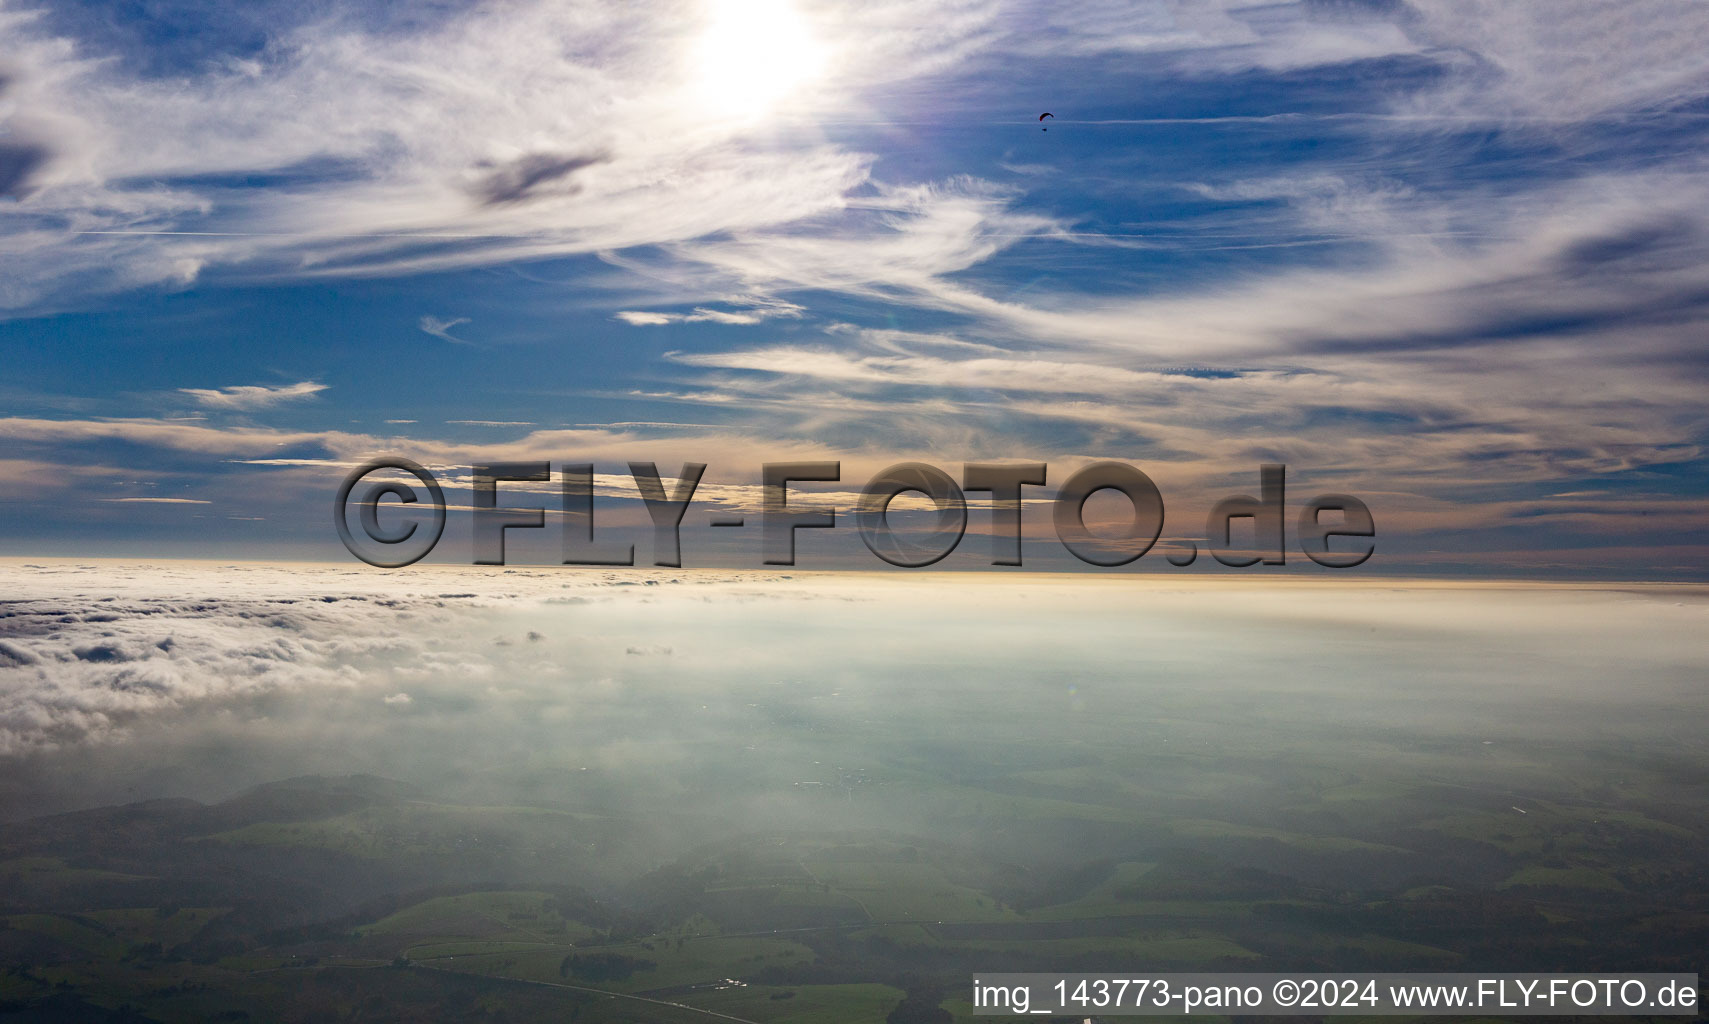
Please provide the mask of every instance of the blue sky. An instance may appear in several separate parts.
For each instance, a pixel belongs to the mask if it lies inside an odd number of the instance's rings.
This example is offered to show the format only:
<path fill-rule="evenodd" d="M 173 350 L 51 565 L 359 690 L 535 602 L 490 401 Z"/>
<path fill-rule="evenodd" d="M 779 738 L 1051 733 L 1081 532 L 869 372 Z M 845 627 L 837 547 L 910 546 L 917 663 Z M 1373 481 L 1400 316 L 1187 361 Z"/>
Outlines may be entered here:
<path fill-rule="evenodd" d="M 343 558 L 325 509 L 346 467 L 388 451 L 440 468 L 455 486 L 478 461 L 524 458 L 596 462 L 613 528 L 645 522 L 621 473 L 627 460 L 709 463 L 705 496 L 747 508 L 763 460 L 841 459 L 841 507 L 876 469 L 903 460 L 1027 459 L 1050 462 L 1053 485 L 1092 459 L 1131 461 L 1155 477 L 1169 504 L 1166 538 L 1198 538 L 1215 498 L 1254 487 L 1260 461 L 1286 462 L 1295 500 L 1326 489 L 1361 495 L 1380 522 L 1379 570 L 1701 579 L 1705 565 L 1705 343 L 1709 8 L 1699 4 L 1165 3 L 1032 4 L 953 0 L 852 5 L 787 0 L 461 4 L 256 3 L 220 8 L 167 1 L 0 6 L 0 551 Z M 757 538 L 685 535 L 690 560 L 759 565 Z M 985 545 L 971 542 L 946 567 L 978 568 Z M 1048 512 L 1028 507 L 1029 536 L 1049 537 Z"/>

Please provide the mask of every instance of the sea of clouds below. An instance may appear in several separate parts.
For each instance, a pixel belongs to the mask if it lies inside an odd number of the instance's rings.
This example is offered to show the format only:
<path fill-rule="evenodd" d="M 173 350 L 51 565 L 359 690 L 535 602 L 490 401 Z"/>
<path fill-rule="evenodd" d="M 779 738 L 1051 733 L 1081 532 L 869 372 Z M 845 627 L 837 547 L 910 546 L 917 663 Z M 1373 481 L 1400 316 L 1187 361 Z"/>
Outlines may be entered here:
<path fill-rule="evenodd" d="M 660 584 L 659 576 L 508 571 L 496 577 L 478 577 L 463 569 L 422 567 L 405 574 L 377 574 L 332 567 L 237 565 L 14 562 L 1 568 L 8 596 L 0 605 L 0 756 L 121 737 L 127 724 L 144 715 L 262 692 L 359 687 L 428 673 L 475 681 L 491 675 L 491 645 L 508 645 L 506 638 L 468 633 L 483 615 L 508 607 L 582 603 L 628 587 Z M 732 583 L 729 575 L 695 574 L 697 584 Z M 411 702 L 400 689 L 381 698 L 394 706 Z M 665 647 L 624 647 L 624 653 L 660 653 Z M 746 574 L 742 582 L 764 582 L 765 574 Z"/>
<path fill-rule="evenodd" d="M 492 766 L 546 759 L 686 793 L 720 756 L 752 752 L 810 771 L 830 735 L 857 751 L 920 727 L 942 744 L 1068 739 L 1155 700 L 1169 703 L 1172 725 L 1155 725 L 1179 744 L 1181 722 L 1198 721 L 1206 744 L 1242 721 L 1229 708 L 1264 708 L 1259 740 L 1291 723 L 1378 735 L 1484 738 L 1613 738 L 1685 750 L 1706 720 L 1702 634 L 1709 596 L 1703 587 L 1459 584 L 1385 580 L 1289 581 L 978 574 L 780 573 L 420 566 L 390 573 L 343 565 L 0 561 L 0 758 L 12 780 L 4 802 L 39 809 L 63 798 L 25 792 L 82 776 L 91 799 L 193 790 L 203 798 L 292 772 L 332 770 L 473 777 Z M 124 771 L 169 773 L 147 786 L 118 786 Z"/>

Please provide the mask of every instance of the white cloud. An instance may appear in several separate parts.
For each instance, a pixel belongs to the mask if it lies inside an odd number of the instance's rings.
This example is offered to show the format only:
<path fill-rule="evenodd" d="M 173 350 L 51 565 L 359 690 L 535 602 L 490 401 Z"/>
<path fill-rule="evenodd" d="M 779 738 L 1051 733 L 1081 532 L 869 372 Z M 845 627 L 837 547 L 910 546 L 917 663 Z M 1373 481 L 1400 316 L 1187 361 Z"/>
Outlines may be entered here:
<path fill-rule="evenodd" d="M 46 33 L 47 20 L 15 14 L 0 21 L 9 67 L 12 128 L 51 138 L 53 152 L 13 210 L 0 249 L 25 269 L 0 285 L 0 299 L 15 308 L 105 289 L 189 282 L 213 268 L 256 275 L 374 274 L 493 263 L 658 244 L 834 212 L 866 177 L 869 158 L 823 142 L 777 148 L 758 137 L 779 127 L 803 124 L 813 110 L 844 108 L 874 65 L 830 55 L 823 75 L 802 83 L 759 125 L 744 111 L 707 110 L 690 62 L 673 58 L 693 47 L 697 21 L 674 4 L 606 1 L 569 6 L 540 2 L 473 8 L 427 27 L 381 33 L 332 18 L 289 30 L 273 41 L 267 60 L 239 69 L 215 65 L 165 81 L 133 75 L 127 64 Z M 294 174 L 291 188 L 234 191 L 206 183 L 221 174 Z M 940 46 L 917 39 L 914 54 L 892 49 L 888 74 L 908 74 Z"/>
<path fill-rule="evenodd" d="M 656 326 L 674 323 L 708 322 L 730 325 L 748 325 L 779 318 L 798 319 L 804 315 L 805 308 L 797 304 L 781 300 L 744 297 L 731 299 L 728 303 L 739 307 L 732 310 L 722 310 L 703 306 L 694 308 L 690 313 L 678 313 L 643 311 L 619 311 L 614 317 L 634 326 Z"/>
<path fill-rule="evenodd" d="M 1230 585 L 1225 580 L 1116 587 L 1111 579 L 1070 580 L 1025 590 L 919 575 L 681 572 L 425 566 L 384 573 L 357 566 L 3 560 L 0 575 L 10 613 L 0 647 L 0 758 L 31 756 L 50 749 L 181 738 L 185 731 L 213 729 L 224 751 L 284 743 L 300 758 L 362 758 L 368 743 L 391 753 L 414 747 L 422 763 L 448 756 L 491 766 L 494 736 L 517 742 L 551 734 L 594 764 L 666 722 L 664 745 L 683 747 L 669 713 L 679 699 L 695 708 L 717 701 L 725 714 L 801 700 L 805 708 L 840 690 L 851 723 L 891 709 L 910 715 L 922 678 L 903 668 L 949 650 L 1017 666 L 1041 629 L 1059 638 L 1083 678 L 1118 678 L 1125 650 L 1096 642 L 1113 628 L 1141 629 L 1181 650 L 1268 654 L 1313 676 L 1327 638 L 1372 635 L 1369 661 L 1407 693 L 1421 680 L 1471 695 L 1499 684 L 1605 711 L 1609 672 L 1625 672 L 1645 703 L 1677 715 L 1683 687 L 1702 676 L 1701 589 L 1480 584 L 1470 587 L 1368 578 Z M 1226 673 L 1226 660 L 1194 657 L 1159 662 L 1188 687 Z M 826 719 L 816 712 L 801 722 L 804 760 L 824 741 Z M 423 751 L 424 736 L 382 737 L 419 716 L 443 727 Z M 751 736 L 768 711 L 706 739 Z M 1443 651 L 1472 652 L 1463 672 L 1442 673 Z M 920 627 L 890 644 L 873 644 L 899 621 Z M 802 669 L 817 665 L 849 667 L 828 682 Z M 1369 670 L 1330 681 L 1335 687 L 1371 683 Z M 1019 632 L 1003 624 L 1020 614 L 1040 627 Z M 963 673 L 969 696 L 992 679 Z M 692 659 L 695 672 L 669 671 L 675 659 Z M 430 707 L 432 716 L 373 714 Z M 1514 670 L 1541 663 L 1551 672 Z"/>
<path fill-rule="evenodd" d="M 458 344 L 471 344 L 464 339 L 454 336 L 451 332 L 453 328 L 470 322 L 469 318 L 463 317 L 447 319 L 437 317 L 430 315 L 423 315 L 418 322 L 418 328 L 423 332 L 446 341 Z"/>
<path fill-rule="evenodd" d="M 245 385 L 214 389 L 180 388 L 179 392 L 188 395 L 207 407 L 229 410 L 248 410 L 269 407 L 289 401 L 309 397 L 329 387 L 311 380 L 288 385 Z"/>
<path fill-rule="evenodd" d="M 1695 146 L 1655 146 L 1639 166 L 1585 153 L 1657 112 L 1709 95 L 1704 4 L 1411 5 L 1130 3 L 1036 5 L 940 0 L 806 9 L 809 29 L 836 43 L 827 74 L 763 120 L 704 110 L 672 54 L 693 45 L 693 23 L 668 4 L 617 3 L 489 5 L 400 36 L 323 20 L 280 37 L 265 60 L 155 80 L 43 33 L 40 19 L 6 19 L 13 129 L 54 145 L 29 194 L 10 205 L 0 249 L 20 271 L 0 283 L 0 302 L 28 308 L 50 293 L 186 281 L 210 269 L 273 276 L 396 273 L 590 252 L 663 286 L 615 318 L 634 326 L 765 323 L 785 335 L 810 312 L 782 297 L 827 290 L 955 318 L 958 337 L 853 331 L 677 357 L 697 375 L 632 395 L 741 411 L 743 427 L 672 440 L 758 463 L 792 437 L 859 453 L 894 437 L 931 455 L 989 443 L 989 423 L 1039 441 L 1041 458 L 1141 440 L 1204 475 L 1250 464 L 1258 447 L 1348 471 L 1380 469 L 1447 503 L 1471 485 L 1556 480 L 1699 458 L 1705 439 L 1699 363 L 1709 191 Z M 1134 69 L 1196 77 L 1390 56 L 1429 66 L 1428 84 L 1386 94 L 1377 75 L 1368 106 L 1339 123 L 1356 155 L 1281 174 L 1204 166 L 1160 186 L 1236 208 L 1169 242 L 1075 230 L 1072 211 L 1027 209 L 1038 198 L 966 175 L 921 183 L 875 177 L 875 158 L 817 130 L 840 116 L 883 127 L 949 81 L 966 86 L 955 101 L 982 112 L 991 75 L 1019 61 L 1079 61 L 1124 53 Z M 1253 269 L 1160 293 L 1089 280 L 997 291 L 977 271 L 1020 246 L 1178 246 L 1181 251 L 1325 243 L 1348 247 L 1332 258 Z M 347 464 L 396 441 L 338 432 L 219 432 L 167 420 L 0 420 L 0 435 L 43 444 L 120 437 L 173 450 L 217 452 L 288 471 Z M 537 430 L 497 445 L 421 440 L 422 457 L 467 466 L 477 453 L 586 451 L 626 458 L 649 449 L 632 433 Z M 1440 173 L 1487 159 L 1443 128 L 1467 120 L 1502 130 L 1516 162 L 1442 187 Z M 325 167 L 286 189 L 219 190 L 207 176 Z M 210 408 L 252 408 L 285 400 L 287 388 L 185 389 Z M 450 341 L 465 318 L 421 317 L 419 329 Z M 321 447 L 330 458 L 270 459 L 289 443 Z M 1169 371 L 1206 366 L 1241 372 L 1220 378 Z M 1223 241 L 1214 229 L 1237 223 L 1244 237 Z M 881 85 L 891 107 L 866 106 Z"/>
<path fill-rule="evenodd" d="M 677 314 L 641 311 L 621 311 L 615 314 L 616 318 L 635 326 L 652 326 L 663 325 L 678 321 L 681 317 Z"/>
<path fill-rule="evenodd" d="M 104 498 L 99 500 L 108 502 L 123 503 L 178 504 L 208 505 L 212 503 L 206 500 L 175 497 L 123 497 L 119 498 Z"/>
<path fill-rule="evenodd" d="M 175 598 L 150 589 L 146 575 L 108 570 L 112 591 L 106 598 L 69 599 L 54 587 L 68 576 L 52 572 L 10 573 L 19 591 L 9 640 L 10 664 L 0 656 L 0 671 L 9 676 L 0 696 L 0 755 L 112 736 L 137 717 L 204 702 L 220 702 L 270 690 L 355 685 L 363 668 L 412 658 L 426 649 L 419 639 L 404 639 L 395 632 L 399 620 L 442 614 L 433 601 L 385 605 L 334 587 L 321 594 L 268 595 L 256 577 L 229 569 L 216 573 L 191 573 L 201 584 L 195 599 Z M 57 603 L 64 613 L 48 615 Z"/>
<path fill-rule="evenodd" d="M 607 575 L 574 572 L 506 573 L 501 584 L 459 567 L 417 566 L 402 574 L 353 573 L 349 566 L 234 564 L 222 565 L 3 561 L 0 572 L 9 599 L 6 637 L 0 638 L 0 758 L 80 744 L 122 741 L 137 723 L 205 709 L 229 709 L 274 696 L 298 700 L 333 691 L 371 694 L 367 699 L 402 708 L 417 700 L 400 682 L 429 680 L 456 688 L 494 673 L 500 659 L 514 662 L 511 674 L 523 679 L 550 668 L 524 643 L 513 653 L 497 651 L 490 640 L 493 623 L 579 595 L 628 593 Z M 617 636 L 583 654 L 618 665 L 632 644 Z M 770 580 L 773 574 L 711 574 L 703 581 Z M 657 578 L 640 569 L 624 582 Z M 565 678 L 556 675 L 552 685 L 562 692 Z"/>
<path fill-rule="evenodd" d="M 807 311 L 807 307 L 777 299 L 763 299 L 759 297 L 736 297 L 727 302 L 736 309 L 714 309 L 709 306 L 697 306 L 692 313 L 655 313 L 641 309 L 623 309 L 613 316 L 635 327 L 660 327 L 669 323 L 763 323 L 767 320 L 800 320 Z"/>
<path fill-rule="evenodd" d="M 1709 32 L 1709 6 L 1687 0 L 1666 0 L 1639 5 L 1577 0 L 1544 4 L 1506 3 L 1499 0 L 1414 0 L 1408 5 L 1416 17 L 1407 30 L 1434 49 L 1465 56 L 1440 89 L 1429 92 L 1401 109 L 1424 114 L 1455 114 L 1514 119 L 1536 118 L 1576 121 L 1618 114 L 1665 110 L 1704 95 L 1709 76 L 1709 52 L 1699 43 Z"/>
<path fill-rule="evenodd" d="M 674 256 L 713 268 L 745 288 L 766 293 L 813 289 L 839 291 L 869 297 L 918 302 L 941 290 L 943 277 L 973 267 L 1029 237 L 1046 237 L 1066 227 L 1056 218 L 1014 209 L 1019 192 L 977 178 L 960 176 L 939 183 L 911 186 L 874 183 L 873 194 L 847 201 L 847 215 L 835 223 L 735 233 L 727 238 L 683 242 L 671 250 Z"/>
<path fill-rule="evenodd" d="M 1430 118 L 1586 118 L 1657 109 L 1703 95 L 1709 60 L 1695 43 L 1709 15 L 1701 4 L 1371 5 L 1098 2 L 1070 5 L 961 0 L 843 6 L 803 1 L 803 30 L 827 51 L 780 105 L 756 119 L 752 111 L 707 109 L 694 53 L 701 24 L 672 3 L 603 1 L 569 6 L 536 1 L 475 8 L 413 28 L 366 29 L 334 16 L 280 31 L 264 58 L 215 64 L 165 80 L 137 75 L 105 54 L 46 32 L 47 19 L 16 12 L 0 23 L 9 58 L 11 130 L 52 141 L 53 154 L 17 207 L 0 247 L 23 270 L 0 283 L 0 303 L 23 307 L 102 289 L 188 282 L 211 270 L 263 275 L 383 274 L 665 246 L 668 273 L 754 287 L 760 293 L 826 288 L 914 301 L 914 291 L 948 294 L 936 279 L 982 262 L 1022 237 L 1065 231 L 1058 219 L 1018 214 L 988 182 L 874 182 L 872 156 L 826 140 L 815 126 L 842 118 L 879 122 L 907 111 L 872 108 L 867 91 L 883 87 L 911 106 L 955 78 L 975 109 L 987 98 L 973 76 L 1001 74 L 1018 61 L 1063 61 L 1113 53 L 1142 55 L 1148 67 L 1202 76 L 1403 55 L 1436 62 L 1440 85 L 1410 92 L 1372 132 L 1427 132 Z M 625 309 L 616 317 L 636 326 L 688 322 L 756 323 L 785 307 L 698 308 L 688 313 Z M 228 190 L 206 184 L 211 175 L 291 174 L 292 187 Z M 421 330 L 449 341 L 462 318 L 421 317 Z"/>

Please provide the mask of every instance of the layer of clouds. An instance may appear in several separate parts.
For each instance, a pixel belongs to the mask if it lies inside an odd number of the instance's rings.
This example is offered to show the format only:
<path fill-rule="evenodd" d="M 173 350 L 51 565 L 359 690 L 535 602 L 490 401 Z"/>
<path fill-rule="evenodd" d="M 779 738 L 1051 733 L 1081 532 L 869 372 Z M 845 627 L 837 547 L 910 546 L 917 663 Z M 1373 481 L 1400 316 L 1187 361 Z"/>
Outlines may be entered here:
<path fill-rule="evenodd" d="M 341 568 L 182 564 L 162 567 L 120 563 L 0 563 L 8 597 L 0 609 L 0 758 L 69 745 L 118 740 L 137 721 L 262 700 L 271 694 L 312 699 L 317 692 L 371 690 L 375 702 L 402 709 L 414 699 L 398 682 L 427 677 L 472 684 L 492 677 L 493 617 L 504 607 L 528 607 L 575 592 L 595 595 L 649 576 L 620 581 L 601 575 L 573 574 L 495 581 L 430 566 L 408 575 L 374 576 Z M 620 658 L 629 644 L 613 643 L 609 655 Z"/>
<path fill-rule="evenodd" d="M 13 755 L 34 749 L 113 738 L 135 719 L 203 703 L 220 703 L 261 693 L 359 685 L 365 672 L 418 664 L 431 657 L 433 623 L 442 622 L 463 599 L 354 592 L 348 579 L 329 578 L 321 588 L 279 590 L 280 574 L 241 570 L 169 571 L 151 581 L 142 572 L 88 564 L 31 570 L 7 567 L 10 593 L 0 624 L 0 669 L 8 678 L 0 693 L 0 754 Z"/>
<path fill-rule="evenodd" d="M 1175 370 L 1120 374 L 1083 362 L 978 358 L 968 368 L 940 356 L 958 348 L 888 332 L 843 342 L 864 354 L 853 357 L 820 349 L 763 351 L 729 359 L 744 374 L 710 384 L 745 409 L 752 431 L 665 424 L 560 429 L 494 421 L 490 439 L 461 440 L 148 420 L 56 420 L 0 418 L 0 435 L 24 450 L 119 442 L 172 464 L 181 456 L 219 459 L 238 471 L 212 480 L 199 471 L 153 471 L 160 488 L 182 484 L 217 514 L 269 516 L 306 526 L 314 540 L 329 540 L 321 505 L 345 473 L 372 458 L 402 451 L 431 470 L 446 487 L 456 529 L 466 524 L 473 466 L 501 461 L 594 462 L 596 493 L 619 504 L 600 513 L 602 525 L 648 537 L 651 527 L 625 463 L 652 460 L 668 480 L 685 459 L 713 464 L 695 495 L 695 509 L 757 514 L 764 508 L 759 465 L 788 459 L 840 461 L 842 484 L 799 485 L 791 504 L 852 510 L 866 480 L 898 461 L 924 461 L 959 475 L 959 462 L 1026 457 L 1048 460 L 1053 488 L 1093 458 L 1138 462 L 1159 481 L 1171 503 L 1167 537 L 1198 539 L 1207 503 L 1232 489 L 1251 490 L 1257 462 L 1281 460 L 1306 476 L 1292 484 L 1360 494 L 1379 514 L 1387 567 L 1419 566 L 1392 543 L 1413 534 L 1454 535 L 1457 550 L 1478 530 L 1521 530 L 1550 551 L 1539 530 L 1569 548 L 1637 537 L 1678 542 L 1643 560 L 1552 548 L 1555 562 L 1591 561 L 1622 577 L 1702 563 L 1701 516 L 1696 499 L 1657 487 L 1583 486 L 1585 477 L 1643 470 L 1694 458 L 1695 448 L 1658 445 L 1649 431 L 1688 404 L 1689 382 L 1655 380 L 1663 390 L 1632 412 L 1618 398 L 1578 397 L 1580 418 L 1542 419 L 1515 403 L 1506 420 L 1483 418 L 1471 401 L 1512 402 L 1503 379 L 1467 370 L 1441 376 L 1444 397 L 1420 403 L 1405 382 L 1363 381 L 1302 372 Z M 137 475 L 132 464 L 76 466 L 70 475 L 49 464 L 20 461 L 13 492 L 43 499 L 95 492 L 105 498 Z M 1064 454 L 1047 439 L 1016 442 L 1018 424 L 1029 420 L 1083 430 L 1083 453 Z M 544 507 L 556 538 L 560 480 L 503 485 L 525 507 Z M 1336 422 L 1344 410 L 1386 411 L 1391 423 L 1352 429 Z M 1027 535 L 1052 540 L 1049 516 L 1042 511 L 1027 518 Z M 810 374 L 834 377 L 839 391 L 812 391 Z M 1575 396 L 1570 368 L 1561 367 L 1559 387 Z M 1006 433 L 986 434 L 978 426 L 995 418 Z M 1090 521 L 1126 522 L 1120 508 Z M 1532 557 L 1506 567 L 1523 572 L 1540 563 Z M 1047 488 L 1028 495 L 1030 503 L 1049 500 Z M 924 507 L 905 495 L 896 508 Z"/>
<path fill-rule="evenodd" d="M 376 771 L 408 778 L 424 772 L 474 783 L 488 770 L 539 773 L 560 791 L 566 771 L 607 769 L 617 785 L 720 786 L 697 770 L 815 779 L 813 763 L 855 765 L 889 747 L 900 723 L 990 713 L 979 728 L 1073 732 L 1081 726 L 1065 677 L 1088 699 L 1170 709 L 1158 722 L 1182 726 L 1188 708 L 1228 710 L 1227 694 L 1308 705 L 1300 713 L 1370 728 L 1441 731 L 1454 741 L 1636 730 L 1688 746 L 1702 716 L 1681 715 L 1703 674 L 1704 588 L 1438 585 L 1379 580 L 1153 582 L 1057 577 L 1020 588 L 977 578 L 431 567 L 382 572 L 334 565 L 0 561 L 0 763 L 74 766 L 87 751 L 139 747 L 128 760 L 161 771 L 183 754 L 193 775 L 236 759 L 237 777 L 200 778 L 193 791 L 216 793 L 245 785 L 244 773 Z M 1252 679 L 1228 667 L 1261 656 L 1269 669 Z M 1039 643 L 1057 652 L 1049 680 L 1038 677 Z M 1623 679 L 1617 713 L 1607 698 L 1610 672 Z M 1144 679 L 1135 683 L 1133 650 L 1144 651 Z M 103 785 L 125 784 L 113 761 Z"/>

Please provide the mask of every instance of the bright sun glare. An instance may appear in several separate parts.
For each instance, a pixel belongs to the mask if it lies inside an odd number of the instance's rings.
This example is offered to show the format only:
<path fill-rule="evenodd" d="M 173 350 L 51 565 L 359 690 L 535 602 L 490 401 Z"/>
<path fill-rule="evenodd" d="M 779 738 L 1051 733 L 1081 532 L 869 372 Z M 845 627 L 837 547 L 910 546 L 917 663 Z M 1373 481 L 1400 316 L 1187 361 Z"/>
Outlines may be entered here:
<path fill-rule="evenodd" d="M 695 86 L 699 98 L 715 115 L 751 118 L 775 109 L 795 91 L 822 74 L 826 64 L 824 48 L 815 40 L 805 19 L 789 0 L 707 0 L 707 25 L 697 44 L 697 72 Z"/>

